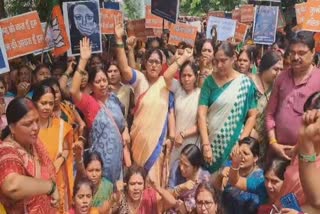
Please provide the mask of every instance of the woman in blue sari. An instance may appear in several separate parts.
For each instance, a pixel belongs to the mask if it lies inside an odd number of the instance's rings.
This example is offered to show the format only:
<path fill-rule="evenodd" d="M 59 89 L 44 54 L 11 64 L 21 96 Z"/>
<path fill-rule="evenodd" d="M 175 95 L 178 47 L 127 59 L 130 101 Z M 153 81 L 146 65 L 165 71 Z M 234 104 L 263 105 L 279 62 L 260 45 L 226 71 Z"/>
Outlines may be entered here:
<path fill-rule="evenodd" d="M 89 83 L 91 86 L 93 92 L 92 96 L 81 92 L 80 87 L 85 67 L 91 55 L 91 50 L 90 41 L 85 37 L 80 43 L 80 53 L 81 55 L 78 68 L 74 75 L 72 84 L 71 93 L 73 100 L 78 108 L 81 110 L 85 117 L 88 127 L 90 130 L 89 137 L 89 141 L 91 144 L 91 150 L 99 153 L 103 160 L 104 165 L 103 172 L 104 172 L 103 176 L 111 181 L 113 184 L 121 178 L 122 167 L 123 163 L 123 148 L 122 133 L 125 129 L 125 120 L 123 114 L 123 107 L 117 97 L 113 94 L 108 92 L 108 82 L 107 77 L 104 71 L 97 69 L 89 72 Z"/>
<path fill-rule="evenodd" d="M 255 87 L 253 82 L 246 76 L 234 70 L 233 66 L 235 59 L 235 52 L 233 47 L 228 42 L 222 42 L 215 50 L 215 63 L 217 71 L 212 73 L 205 81 L 201 89 L 198 112 L 198 122 L 202 145 L 204 158 L 207 164 L 207 169 L 212 173 L 216 172 L 228 159 L 233 148 L 239 140 L 249 135 L 255 124 L 257 112 L 256 108 Z"/>

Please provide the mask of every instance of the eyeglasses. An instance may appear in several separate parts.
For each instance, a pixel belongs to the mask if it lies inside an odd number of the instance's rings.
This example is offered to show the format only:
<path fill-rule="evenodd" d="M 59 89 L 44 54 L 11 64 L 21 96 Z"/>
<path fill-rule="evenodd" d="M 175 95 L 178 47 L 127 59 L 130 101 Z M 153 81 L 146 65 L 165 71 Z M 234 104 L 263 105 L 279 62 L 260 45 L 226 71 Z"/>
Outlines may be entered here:
<path fill-rule="evenodd" d="M 306 55 L 309 51 L 310 50 L 306 51 L 295 51 L 297 52 L 290 50 L 289 52 L 289 56 L 292 57 L 296 56 L 297 55 L 299 56 L 297 57 L 302 57 Z"/>
<path fill-rule="evenodd" d="M 196 201 L 196 205 L 198 208 L 202 208 L 203 206 L 207 209 L 211 209 L 210 208 L 213 204 L 215 202 L 211 201 Z"/>
<path fill-rule="evenodd" d="M 158 60 L 153 60 L 151 59 L 147 61 L 149 63 L 147 64 L 154 65 L 152 64 L 159 65 L 162 63 Z"/>

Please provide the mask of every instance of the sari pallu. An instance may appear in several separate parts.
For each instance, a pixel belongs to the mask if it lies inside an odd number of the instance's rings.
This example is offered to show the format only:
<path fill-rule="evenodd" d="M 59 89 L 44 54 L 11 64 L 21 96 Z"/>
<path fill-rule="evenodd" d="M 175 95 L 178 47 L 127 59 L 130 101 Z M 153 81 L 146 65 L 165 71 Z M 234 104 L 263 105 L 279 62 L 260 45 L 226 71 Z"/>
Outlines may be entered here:
<path fill-rule="evenodd" d="M 249 78 L 241 74 L 239 77 L 233 80 L 230 84 L 217 98 L 213 103 L 208 110 L 208 123 L 209 139 L 211 143 L 213 158 L 214 159 L 212 164 L 207 166 L 208 170 L 212 173 L 216 172 L 225 162 L 229 157 L 234 146 L 237 142 L 242 132 L 248 111 L 252 108 L 251 103 L 252 99 L 254 99 L 254 91 L 253 84 Z"/>
<path fill-rule="evenodd" d="M 163 77 L 159 77 L 156 83 L 150 86 L 150 88 L 139 97 L 136 105 L 134 119 L 130 134 L 132 139 L 132 155 L 134 162 L 140 166 L 145 168 L 149 175 L 156 183 L 160 184 L 161 178 L 162 164 L 160 158 L 163 144 L 166 138 L 169 101 L 169 91 L 167 88 Z"/>
<path fill-rule="evenodd" d="M 100 103 L 101 107 L 99 111 L 95 117 L 92 127 L 89 134 L 89 138 L 92 143 L 91 151 L 95 151 L 99 153 L 103 161 L 103 176 L 115 184 L 118 179 L 119 181 L 122 170 L 123 160 L 123 149 L 122 136 L 120 132 L 124 131 L 125 126 L 125 122 L 122 109 L 121 104 L 118 98 L 114 94 L 113 93 L 105 103 Z"/>
<path fill-rule="evenodd" d="M 102 179 L 98 187 L 98 188 L 93 197 L 92 203 L 91 203 L 93 207 L 99 207 L 103 205 L 106 200 L 109 200 L 110 197 L 113 192 L 113 185 L 110 181 L 105 178 L 102 178 Z"/>
<path fill-rule="evenodd" d="M 36 151 L 40 165 L 39 175 L 37 172 L 35 161 L 29 154 L 16 143 L 6 142 L 0 142 L 0 169 L 1 173 L 0 178 L 0 186 L 2 183 L 6 176 L 11 173 L 15 173 L 26 176 L 31 177 L 49 180 L 51 179 L 55 180 L 55 173 L 53 164 L 48 155 L 46 150 L 40 141 L 32 145 L 35 152 Z M 56 209 L 53 208 L 50 203 L 51 198 L 45 194 L 33 196 L 19 201 L 14 201 L 6 197 L 2 194 L 0 194 L 0 202 L 4 207 L 8 213 L 13 214 L 19 214 L 23 213 L 34 214 L 56 214 Z"/>

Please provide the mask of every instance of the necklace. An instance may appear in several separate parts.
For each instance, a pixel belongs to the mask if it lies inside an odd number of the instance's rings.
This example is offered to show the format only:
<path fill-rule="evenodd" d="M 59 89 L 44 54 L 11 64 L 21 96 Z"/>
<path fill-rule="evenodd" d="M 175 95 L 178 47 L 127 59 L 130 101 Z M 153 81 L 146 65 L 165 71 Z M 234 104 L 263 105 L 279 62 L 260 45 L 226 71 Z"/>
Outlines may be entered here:
<path fill-rule="evenodd" d="M 133 204 L 129 202 L 129 199 L 128 202 L 128 207 L 131 214 L 138 214 L 138 211 L 140 207 L 141 203 L 142 199 L 141 201 L 142 195 L 141 198 L 140 198 L 138 206 L 137 205 L 134 209 L 132 205 L 133 205 Z"/>

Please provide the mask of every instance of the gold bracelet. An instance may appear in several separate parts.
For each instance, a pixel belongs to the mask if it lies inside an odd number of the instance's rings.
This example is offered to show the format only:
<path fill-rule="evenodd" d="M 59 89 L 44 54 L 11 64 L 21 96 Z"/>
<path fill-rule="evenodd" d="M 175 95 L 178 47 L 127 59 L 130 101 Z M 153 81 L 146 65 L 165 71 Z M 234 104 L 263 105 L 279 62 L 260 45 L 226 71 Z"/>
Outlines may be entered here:
<path fill-rule="evenodd" d="M 269 143 L 270 145 L 279 143 L 277 142 L 276 138 L 274 138 L 270 140 Z"/>
<path fill-rule="evenodd" d="M 79 69 L 76 71 L 78 72 L 83 76 L 87 75 L 87 72 L 83 70 Z"/>

